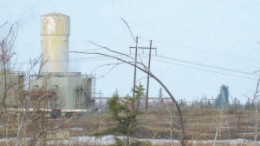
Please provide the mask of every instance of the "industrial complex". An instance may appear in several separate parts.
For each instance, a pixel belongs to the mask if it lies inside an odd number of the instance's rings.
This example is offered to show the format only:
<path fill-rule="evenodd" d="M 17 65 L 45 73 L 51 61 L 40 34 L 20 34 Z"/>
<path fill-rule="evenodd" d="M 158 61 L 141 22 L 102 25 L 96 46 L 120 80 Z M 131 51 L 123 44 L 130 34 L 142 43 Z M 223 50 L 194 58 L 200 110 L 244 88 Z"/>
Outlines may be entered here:
<path fill-rule="evenodd" d="M 44 100 L 48 100 L 48 109 L 61 109 L 65 111 L 70 111 L 82 109 L 86 109 L 91 102 L 91 81 L 92 77 L 87 75 L 83 75 L 79 72 L 68 72 L 68 63 L 69 57 L 68 53 L 69 49 L 70 22 L 70 17 L 62 14 L 56 13 L 51 13 L 41 17 L 41 47 L 43 63 L 40 71 L 40 75 L 30 75 L 30 88 L 36 99 L 42 97 L 42 95 L 47 93 L 48 97 Z"/>
<path fill-rule="evenodd" d="M 95 98 L 93 98 L 95 86 L 95 77 L 91 75 L 83 74 L 80 72 L 70 72 L 68 68 L 69 64 L 69 47 L 70 25 L 70 17 L 59 13 L 52 13 L 41 16 L 41 61 L 39 71 L 37 74 L 30 74 L 26 76 L 24 72 L 15 72 L 8 68 L 8 63 L 4 64 L 1 64 L 0 77 L 0 90 L 2 94 L 0 94 L 0 106 L 7 108 L 11 108 L 15 110 L 27 109 L 34 110 L 34 109 L 48 111 L 48 112 L 57 111 L 69 113 L 78 112 L 86 112 L 95 109 Z M 220 94 L 214 102 L 216 107 L 220 107 L 221 104 L 228 105 L 229 101 L 228 87 L 222 85 Z M 163 97 L 159 97 L 160 100 Z M 99 100 L 101 100 L 100 96 Z"/>
<path fill-rule="evenodd" d="M 2 105 L 8 108 L 17 108 L 21 109 L 27 107 L 32 110 L 36 109 L 48 111 L 58 110 L 62 112 L 87 112 L 94 103 L 95 102 L 91 98 L 93 88 L 92 84 L 94 77 L 91 75 L 84 75 L 79 72 L 68 72 L 69 48 L 70 24 L 70 17 L 59 13 L 52 13 L 41 16 L 41 49 L 42 58 L 39 74 L 29 75 L 28 89 L 25 90 L 25 75 L 21 73 L 14 73 L 13 71 L 7 70 L 2 71 L 1 81 L 5 82 L 5 84 L 1 84 L 0 90 L 4 93 L 1 98 L 3 102 Z M 13 86 L 10 85 L 12 82 Z"/>

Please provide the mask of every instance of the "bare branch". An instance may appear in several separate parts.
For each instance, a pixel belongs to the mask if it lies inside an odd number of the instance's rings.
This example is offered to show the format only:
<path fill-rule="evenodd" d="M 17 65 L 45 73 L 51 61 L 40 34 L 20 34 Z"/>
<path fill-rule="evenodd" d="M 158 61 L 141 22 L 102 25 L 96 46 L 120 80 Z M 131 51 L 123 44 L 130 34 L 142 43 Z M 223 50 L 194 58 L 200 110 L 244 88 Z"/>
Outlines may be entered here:
<path fill-rule="evenodd" d="M 257 83 L 254 95 L 253 100 L 253 101 L 258 100 L 255 98 L 257 98 L 259 91 L 260 78 L 259 78 Z"/>
<path fill-rule="evenodd" d="M 131 59 L 135 59 L 129 55 L 119 52 L 113 50 L 108 48 L 109 47 L 102 46 L 91 41 L 88 42 L 94 45 L 102 48 L 107 50 L 108 51 L 118 54 L 125 56 Z"/>
<path fill-rule="evenodd" d="M 178 112 L 181 128 L 182 133 L 182 137 L 181 142 L 182 146 L 186 145 L 185 144 L 184 142 L 185 138 L 185 131 L 183 119 L 181 110 L 178 104 L 178 103 L 174 97 L 168 89 L 162 82 L 162 81 L 158 79 L 160 78 L 158 78 L 150 71 L 140 67 L 141 66 L 136 66 L 139 70 L 145 73 L 147 73 L 161 85 L 168 94 L 172 100 L 175 104 Z M 87 54 L 92 54 L 105 56 L 107 57 L 116 59 L 125 63 L 131 66 L 135 67 L 135 64 L 134 64 L 130 62 L 115 56 L 110 55 L 102 53 L 91 53 L 76 51 L 68 51 L 72 53 Z M 142 64 L 142 66 L 146 66 L 145 65 L 139 62 L 139 64 Z"/>
<path fill-rule="evenodd" d="M 121 17 L 121 19 L 125 24 L 128 28 L 132 38 L 135 43 L 135 38 L 132 32 L 130 27 L 126 21 Z"/>
<path fill-rule="evenodd" d="M 5 23 L 0 26 L 0 29 L 5 26 L 8 22 L 6 21 Z"/>
<path fill-rule="evenodd" d="M 108 70 L 108 71 L 99 77 L 95 77 L 98 78 L 102 78 L 106 76 L 115 68 L 121 64 L 123 64 L 123 62 L 117 62 L 119 63 L 114 63 L 104 64 L 97 67 L 108 66 L 114 65 Z"/>

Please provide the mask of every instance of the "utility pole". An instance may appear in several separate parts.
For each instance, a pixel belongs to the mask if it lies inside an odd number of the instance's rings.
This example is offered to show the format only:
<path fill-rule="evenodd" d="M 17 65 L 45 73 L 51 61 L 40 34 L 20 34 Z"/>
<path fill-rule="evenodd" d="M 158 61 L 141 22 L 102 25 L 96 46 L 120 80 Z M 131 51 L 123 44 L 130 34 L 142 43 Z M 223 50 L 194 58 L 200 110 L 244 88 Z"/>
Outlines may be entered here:
<path fill-rule="evenodd" d="M 135 93 L 136 81 L 136 72 L 137 58 L 138 43 L 138 35 L 136 38 L 136 42 L 135 47 L 130 47 L 130 52 L 131 54 L 131 49 L 134 48 L 135 50 L 135 61 L 134 65 L 135 65 L 134 69 L 134 73 L 133 86 L 133 97 L 135 97 Z"/>
<path fill-rule="evenodd" d="M 150 47 L 148 48 L 141 48 L 144 49 L 149 49 L 149 55 L 148 68 L 147 77 L 147 81 L 146 96 L 146 107 L 145 105 L 146 108 L 146 112 L 148 109 L 148 105 L 149 91 L 149 85 L 150 71 L 151 56 L 151 51 L 152 49 L 156 49 L 157 48 L 152 48 L 152 40 L 150 40 Z"/>
<path fill-rule="evenodd" d="M 148 64 L 147 77 L 147 81 L 146 96 L 146 103 L 145 101 L 146 105 L 145 103 L 146 110 L 146 112 L 148 108 L 148 104 L 149 88 L 149 84 L 150 72 L 151 56 L 151 51 L 152 49 L 156 50 L 158 48 L 153 48 L 152 45 L 152 40 L 150 40 L 150 47 L 138 47 L 138 37 L 136 37 L 136 46 L 134 47 L 130 47 L 130 49 L 134 48 L 135 50 L 135 62 L 134 77 L 134 84 L 133 89 L 134 89 L 133 93 L 133 97 L 135 96 L 135 92 L 136 80 L 136 69 L 137 55 L 138 49 L 149 49 L 149 59 Z"/>
<path fill-rule="evenodd" d="M 163 103 L 164 101 L 163 102 L 163 97 L 162 88 L 160 88 L 159 91 L 159 103 Z"/>

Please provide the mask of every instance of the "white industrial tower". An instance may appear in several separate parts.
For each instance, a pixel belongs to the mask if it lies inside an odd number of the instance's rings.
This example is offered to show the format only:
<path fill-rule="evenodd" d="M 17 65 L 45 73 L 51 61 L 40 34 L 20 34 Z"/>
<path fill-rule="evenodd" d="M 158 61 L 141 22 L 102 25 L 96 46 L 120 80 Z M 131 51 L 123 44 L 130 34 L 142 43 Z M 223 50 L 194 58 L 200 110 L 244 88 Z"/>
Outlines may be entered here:
<path fill-rule="evenodd" d="M 69 59 L 68 52 L 69 45 L 70 25 L 70 17 L 62 14 L 56 13 L 50 13 L 52 14 L 43 15 L 41 18 L 41 47 L 43 58 L 44 63 L 41 72 L 68 72 L 68 57 Z"/>
<path fill-rule="evenodd" d="M 33 105 L 50 110 L 58 109 L 63 112 L 67 112 L 88 111 L 87 109 L 89 108 L 92 102 L 91 97 L 91 88 L 92 77 L 87 75 L 83 75 L 79 72 L 68 72 L 69 52 L 68 54 L 69 48 L 70 22 L 70 17 L 62 14 L 56 13 L 50 13 L 52 14 L 43 15 L 41 18 L 41 47 L 43 64 L 41 70 L 40 75 L 30 75 L 30 86 L 33 99 L 37 105 Z"/>

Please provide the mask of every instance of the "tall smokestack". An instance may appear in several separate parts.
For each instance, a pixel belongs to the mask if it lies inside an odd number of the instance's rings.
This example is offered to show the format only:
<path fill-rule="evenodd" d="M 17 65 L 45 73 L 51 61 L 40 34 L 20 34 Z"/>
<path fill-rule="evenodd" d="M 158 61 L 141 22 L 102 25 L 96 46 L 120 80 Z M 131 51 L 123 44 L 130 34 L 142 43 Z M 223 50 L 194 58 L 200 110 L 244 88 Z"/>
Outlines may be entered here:
<path fill-rule="evenodd" d="M 68 57 L 69 59 L 68 50 L 69 43 L 70 27 L 70 17 L 62 14 L 56 13 L 50 13 L 52 14 L 43 15 L 41 18 L 41 48 L 43 60 L 45 62 L 42 67 L 41 72 L 68 72 Z"/>

